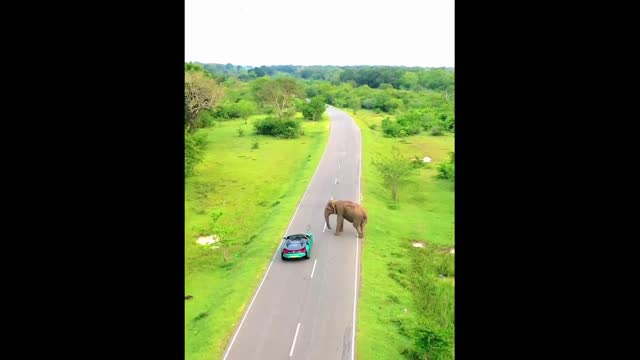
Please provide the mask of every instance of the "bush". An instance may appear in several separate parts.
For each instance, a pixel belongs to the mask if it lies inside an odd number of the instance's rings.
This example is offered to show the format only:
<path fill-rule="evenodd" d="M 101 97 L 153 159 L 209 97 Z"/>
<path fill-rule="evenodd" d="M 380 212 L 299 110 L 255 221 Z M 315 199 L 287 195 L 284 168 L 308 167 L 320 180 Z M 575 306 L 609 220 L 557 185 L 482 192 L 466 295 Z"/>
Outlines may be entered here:
<path fill-rule="evenodd" d="M 207 110 L 202 110 L 199 115 L 198 113 L 197 124 L 198 122 L 200 128 L 204 128 L 211 127 L 215 126 L 215 113 L 211 111 Z"/>
<path fill-rule="evenodd" d="M 239 137 L 243 137 L 244 135 L 244 129 L 241 127 L 237 129 Z"/>
<path fill-rule="evenodd" d="M 437 169 L 438 173 L 437 177 L 442 179 L 455 180 L 455 154 L 453 151 L 450 155 L 450 159 L 448 162 L 439 164 Z"/>
<path fill-rule="evenodd" d="M 442 128 L 438 127 L 433 127 L 431 130 L 431 135 L 438 136 L 443 135 L 443 131 Z"/>
<path fill-rule="evenodd" d="M 416 155 L 411 161 L 412 164 L 414 168 L 425 168 L 427 167 L 427 163 L 424 162 L 423 158 L 420 157 Z"/>
<path fill-rule="evenodd" d="M 257 120 L 254 124 L 257 134 L 285 138 L 295 138 L 301 135 L 301 126 L 299 121 L 294 119 L 283 119 L 281 120 L 273 117 L 269 117 L 261 120 Z"/>
<path fill-rule="evenodd" d="M 259 143 L 256 141 L 255 141 L 252 146 L 252 149 L 258 149 L 259 147 Z"/>
<path fill-rule="evenodd" d="M 424 125 L 426 118 L 425 114 L 419 111 L 410 111 L 412 112 L 405 113 L 399 116 L 397 122 L 401 126 L 406 130 L 408 135 L 414 135 L 419 134 Z"/>
<path fill-rule="evenodd" d="M 310 120 L 319 120 L 321 116 L 325 110 L 325 96 L 316 96 L 311 98 L 309 102 L 305 100 L 299 101 L 296 105 L 297 109 L 302 112 L 304 118 Z"/>
<path fill-rule="evenodd" d="M 453 331 L 449 329 L 444 329 L 431 325 L 426 321 L 422 322 L 427 324 L 419 325 L 414 332 L 415 345 L 421 358 L 434 359 L 453 359 Z"/>
<path fill-rule="evenodd" d="M 251 115 L 257 112 L 257 106 L 255 102 L 244 99 L 237 102 L 233 102 L 227 101 L 218 106 L 218 107 L 213 114 L 216 117 L 220 119 L 229 119 L 246 118 Z"/>
<path fill-rule="evenodd" d="M 386 119 L 383 119 L 381 125 L 383 132 L 386 137 L 400 137 L 401 132 L 402 128 L 398 123 L 388 118 L 384 118 Z"/>
<path fill-rule="evenodd" d="M 449 163 L 441 163 L 443 164 L 439 164 L 437 169 L 438 173 L 437 177 L 443 179 L 454 179 L 455 174 L 454 173 L 454 168 L 453 164 Z"/>
<path fill-rule="evenodd" d="M 364 100 L 361 105 L 363 109 L 368 109 L 370 110 L 375 108 L 375 100 L 371 98 L 368 98 Z"/>
<path fill-rule="evenodd" d="M 373 123 L 369 125 L 369 128 L 372 130 L 376 130 L 377 126 L 377 124 Z"/>
<path fill-rule="evenodd" d="M 184 138 L 185 150 L 185 177 L 189 176 L 194 174 L 195 170 L 195 166 L 200 163 L 203 159 L 204 149 L 206 145 L 206 137 L 201 134 L 196 135 L 192 134 L 185 130 Z"/>

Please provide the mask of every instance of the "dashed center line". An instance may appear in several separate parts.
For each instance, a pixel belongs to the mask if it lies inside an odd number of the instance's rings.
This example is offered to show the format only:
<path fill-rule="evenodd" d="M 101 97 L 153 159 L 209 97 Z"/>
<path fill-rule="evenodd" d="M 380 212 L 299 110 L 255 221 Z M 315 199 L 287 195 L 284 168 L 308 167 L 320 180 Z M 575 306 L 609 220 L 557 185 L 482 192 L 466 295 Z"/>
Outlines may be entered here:
<path fill-rule="evenodd" d="M 292 345 L 289 356 L 291 357 L 293 353 L 295 346 L 295 344 L 297 337 L 300 325 L 300 323 L 298 323 L 295 334 Z"/>
<path fill-rule="evenodd" d="M 313 276 L 316 266 L 317 262 L 317 258 L 314 262 L 314 264 L 311 275 L 310 274 L 310 278 L 313 278 Z"/>

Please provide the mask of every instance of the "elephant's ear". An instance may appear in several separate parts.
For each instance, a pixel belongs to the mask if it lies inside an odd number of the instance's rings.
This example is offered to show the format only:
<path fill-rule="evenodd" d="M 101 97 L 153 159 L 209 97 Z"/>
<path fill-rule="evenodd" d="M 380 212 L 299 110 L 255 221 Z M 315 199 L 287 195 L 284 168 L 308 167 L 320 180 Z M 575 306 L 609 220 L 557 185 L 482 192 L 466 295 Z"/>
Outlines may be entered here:
<path fill-rule="evenodd" d="M 330 204 L 333 210 L 333 213 L 337 214 L 337 211 L 336 206 L 334 201 L 330 201 Z"/>

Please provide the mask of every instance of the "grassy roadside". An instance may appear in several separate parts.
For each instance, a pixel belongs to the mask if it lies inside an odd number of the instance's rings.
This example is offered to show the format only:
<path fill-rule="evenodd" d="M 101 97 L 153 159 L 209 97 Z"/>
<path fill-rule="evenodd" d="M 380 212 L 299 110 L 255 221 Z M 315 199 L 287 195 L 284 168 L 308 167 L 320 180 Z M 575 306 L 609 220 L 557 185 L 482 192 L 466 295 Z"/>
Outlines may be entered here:
<path fill-rule="evenodd" d="M 447 251 L 454 245 L 454 188 L 452 182 L 435 178 L 437 164 L 448 160 L 449 152 L 454 151 L 454 137 L 451 133 L 444 136 L 434 136 L 422 134 L 401 139 L 383 138 L 380 122 L 387 115 L 379 115 L 369 111 L 361 110 L 355 115 L 348 110 L 361 129 L 363 141 L 363 205 L 368 209 L 369 219 L 362 257 L 361 292 L 358 308 L 357 355 L 359 359 L 423 359 L 426 351 L 431 359 L 453 359 L 453 332 L 454 256 Z M 371 162 L 376 154 L 388 151 L 392 145 L 397 145 L 407 157 L 432 157 L 432 163 L 422 170 L 405 186 L 400 189 L 398 208 L 390 209 L 390 191 L 384 186 Z M 425 244 L 425 248 L 416 248 L 411 245 L 415 240 Z M 372 124 L 376 124 L 375 130 L 370 129 Z"/>
<path fill-rule="evenodd" d="M 303 126 L 304 136 L 290 140 L 255 135 L 251 123 L 260 116 L 250 118 L 247 125 L 241 120 L 217 122 L 214 127 L 197 130 L 207 135 L 208 141 L 204 162 L 197 167 L 197 174 L 185 180 L 185 295 L 194 296 L 185 302 L 185 358 L 190 360 L 220 358 L 226 345 L 251 298 L 311 178 L 323 153 L 329 133 L 329 122 L 326 113 L 320 122 L 304 121 Z M 220 250 L 208 249 L 196 243 L 197 237 L 204 234 L 209 212 L 215 209 L 222 211 L 221 223 L 234 229 L 230 237 L 235 242 L 230 251 L 230 263 L 224 264 Z M 239 136 L 239 128 L 244 129 L 244 136 Z M 290 177 L 295 172 L 300 176 Z M 259 148 L 253 148 L 256 142 Z"/>

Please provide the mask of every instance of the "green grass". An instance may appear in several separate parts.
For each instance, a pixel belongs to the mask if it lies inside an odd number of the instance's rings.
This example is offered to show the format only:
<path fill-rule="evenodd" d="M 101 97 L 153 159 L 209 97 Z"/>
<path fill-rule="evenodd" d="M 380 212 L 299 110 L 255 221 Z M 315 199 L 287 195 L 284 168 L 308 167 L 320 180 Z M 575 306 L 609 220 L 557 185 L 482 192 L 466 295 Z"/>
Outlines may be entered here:
<path fill-rule="evenodd" d="M 204 160 L 196 169 L 197 174 L 185 180 L 185 295 L 192 295 L 193 299 L 185 301 L 185 358 L 190 360 L 220 358 L 233 332 L 263 275 L 316 168 L 328 138 L 329 123 L 325 114 L 319 122 L 303 121 L 304 137 L 288 140 L 256 135 L 251 123 L 262 116 L 252 116 L 245 126 L 244 120 L 232 120 L 216 123 L 214 127 L 197 130 L 207 135 L 208 143 Z M 235 242 L 229 252 L 229 263 L 224 264 L 221 249 L 213 250 L 196 244 L 197 236 L 205 234 L 209 212 L 216 208 L 223 212 L 220 222 L 235 229 L 230 237 Z M 244 136 L 239 136 L 239 127 L 244 128 Z M 260 144 L 257 149 L 251 149 L 256 141 Z"/>
<path fill-rule="evenodd" d="M 383 138 L 380 123 L 385 116 L 364 110 L 359 110 L 356 115 L 349 111 L 361 129 L 363 140 L 363 204 L 367 209 L 369 218 L 362 256 L 361 295 L 359 300 L 357 334 L 357 355 L 359 359 L 411 359 L 424 358 L 424 351 L 429 351 L 430 359 L 453 358 L 453 343 L 446 344 L 440 352 L 435 341 L 428 342 L 433 336 L 453 341 L 453 329 L 454 257 L 445 250 L 454 246 L 454 182 L 435 178 L 437 163 L 448 161 L 450 151 L 454 150 L 454 134 L 439 136 L 422 134 L 401 139 Z M 432 163 L 412 178 L 399 192 L 399 201 L 396 207 L 392 207 L 390 190 L 384 186 L 371 162 L 375 155 L 389 150 L 395 143 L 407 157 L 432 157 Z M 427 243 L 426 248 L 415 248 L 410 244 L 415 240 Z M 369 129 L 371 124 L 377 124 L 376 130 Z"/>

